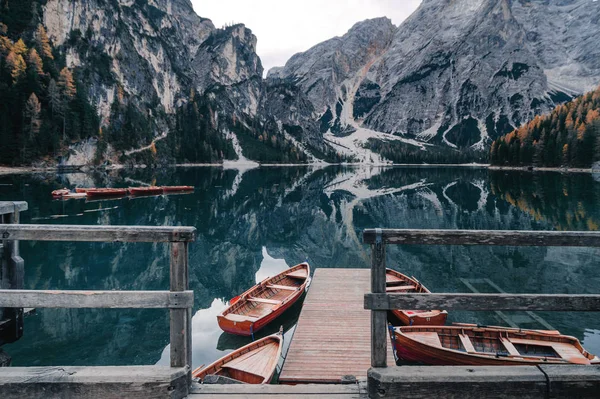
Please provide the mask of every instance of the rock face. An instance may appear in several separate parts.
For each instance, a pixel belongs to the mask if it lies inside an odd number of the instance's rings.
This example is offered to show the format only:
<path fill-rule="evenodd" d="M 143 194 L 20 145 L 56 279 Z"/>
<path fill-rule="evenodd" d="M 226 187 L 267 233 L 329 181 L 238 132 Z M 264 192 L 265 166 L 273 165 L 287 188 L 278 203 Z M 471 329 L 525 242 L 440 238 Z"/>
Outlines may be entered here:
<path fill-rule="evenodd" d="M 81 84 L 85 85 L 92 103 L 96 104 L 104 128 L 109 131 L 104 157 L 117 162 L 216 162 L 225 159 L 244 159 L 244 154 L 231 144 L 231 136 L 239 133 L 247 136 L 241 147 L 251 147 L 256 160 L 290 161 L 289 154 L 297 154 L 291 161 L 305 161 L 303 152 L 277 128 L 276 124 L 264 125 L 265 118 L 259 115 L 263 92 L 262 65 L 256 53 L 257 38 L 242 24 L 217 29 L 210 20 L 199 17 L 194 11 L 189 0 L 94 0 L 83 2 L 71 0 L 50 0 L 44 5 L 43 22 L 53 43 L 66 57 L 68 67 L 76 70 Z M 65 163 L 78 162 L 78 157 Z M 73 148 L 71 153 L 78 153 L 79 149 Z"/>
<path fill-rule="evenodd" d="M 418 10 L 397 28 L 386 17 L 359 22 L 343 36 L 330 39 L 292 57 L 285 66 L 272 69 L 264 81 L 262 64 L 256 53 L 257 38 L 243 24 L 217 29 L 211 21 L 196 15 L 189 0 L 89 0 L 48 0 L 43 7 L 43 22 L 52 41 L 66 57 L 68 67 L 74 68 L 109 133 L 104 158 L 125 162 L 216 162 L 228 159 L 249 159 L 266 162 L 305 162 L 353 160 L 365 162 L 433 162 L 449 154 L 469 159 L 473 151 L 485 150 L 492 139 L 579 93 L 594 88 L 600 81 L 600 2 L 585 0 L 424 0 Z M 86 155 L 98 153 L 89 143 L 105 144 L 93 137 L 86 144 Z"/>
<path fill-rule="evenodd" d="M 522 0 L 424 0 L 418 10 L 396 29 L 387 19 L 368 20 L 357 24 L 344 37 L 331 39 L 291 58 L 284 67 L 269 71 L 268 81 L 283 80 L 293 82 L 313 105 L 305 109 L 305 115 L 316 113 L 320 120 L 321 131 L 343 136 L 356 131 L 358 126 L 373 132 L 381 132 L 448 147 L 483 149 L 495 138 L 574 95 L 594 88 L 600 81 L 600 44 L 595 40 L 600 30 L 600 3 L 581 0 L 526 1 Z"/>

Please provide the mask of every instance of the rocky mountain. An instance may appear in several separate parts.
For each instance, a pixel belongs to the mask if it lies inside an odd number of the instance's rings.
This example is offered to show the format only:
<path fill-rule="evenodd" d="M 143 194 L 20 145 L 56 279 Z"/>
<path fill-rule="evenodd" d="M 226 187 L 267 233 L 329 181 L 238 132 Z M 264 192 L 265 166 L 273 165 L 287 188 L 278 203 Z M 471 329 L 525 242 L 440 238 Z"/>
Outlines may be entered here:
<path fill-rule="evenodd" d="M 359 22 L 344 35 L 328 40 L 292 57 L 283 67 L 273 68 L 263 80 L 263 68 L 256 52 L 257 38 L 242 24 L 220 28 L 195 13 L 189 0 L 1 0 L 0 86 L 12 108 L 4 110 L 0 139 L 12 143 L 2 151 L 3 163 L 25 163 L 44 155 L 50 164 L 58 159 L 64 164 L 137 163 L 209 163 L 233 161 L 274 163 L 335 162 L 350 160 L 365 162 L 448 162 L 487 161 L 487 148 L 493 139 L 600 83 L 600 46 L 595 38 L 600 32 L 600 3 L 588 0 L 424 0 L 418 10 L 397 28 L 386 17 Z M 27 54 L 43 44 L 49 46 L 42 60 Z M 71 86 L 65 77 L 58 90 L 50 89 L 52 79 L 61 83 L 61 75 L 73 75 Z M 98 121 L 89 115 L 88 108 L 96 110 Z"/>
<path fill-rule="evenodd" d="M 517 0 L 424 0 L 419 9 L 397 28 L 384 18 L 360 22 L 342 37 L 329 40 L 291 58 L 284 67 L 269 71 L 268 81 L 286 81 L 298 88 L 312 104 L 303 113 L 318 116 L 322 133 L 338 150 L 361 155 L 363 159 L 374 156 L 363 151 L 362 147 L 369 145 L 393 160 L 402 161 L 408 154 L 434 152 L 441 146 L 447 149 L 486 149 L 494 138 L 551 109 L 557 104 L 594 87 L 600 82 L 600 45 L 594 39 L 600 31 L 600 3 L 587 0 L 551 0 L 539 1 Z M 382 140 L 385 145 L 372 145 Z"/>

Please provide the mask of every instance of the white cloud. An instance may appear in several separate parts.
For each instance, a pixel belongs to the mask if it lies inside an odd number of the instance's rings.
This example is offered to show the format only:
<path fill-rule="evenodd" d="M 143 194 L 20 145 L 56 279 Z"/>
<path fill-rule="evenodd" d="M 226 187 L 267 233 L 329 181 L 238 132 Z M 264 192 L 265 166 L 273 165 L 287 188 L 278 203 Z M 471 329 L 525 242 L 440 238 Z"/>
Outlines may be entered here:
<path fill-rule="evenodd" d="M 307 49 L 327 39 L 345 34 L 356 22 L 387 15 L 397 26 L 417 8 L 422 0 L 305 0 L 301 2 L 278 0 L 191 0 L 197 13 L 202 17 L 211 19 L 217 28 L 229 23 L 244 23 L 258 38 L 257 50 L 266 70 L 274 66 L 281 66 L 294 54 Z"/>

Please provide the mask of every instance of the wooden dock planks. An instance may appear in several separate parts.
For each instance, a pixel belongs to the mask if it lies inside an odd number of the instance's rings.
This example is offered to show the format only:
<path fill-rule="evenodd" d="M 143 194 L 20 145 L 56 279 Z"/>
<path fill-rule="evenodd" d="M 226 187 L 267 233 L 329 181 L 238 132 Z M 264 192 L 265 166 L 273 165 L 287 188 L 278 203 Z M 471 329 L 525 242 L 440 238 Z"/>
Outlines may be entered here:
<path fill-rule="evenodd" d="M 353 376 L 357 379 L 364 379 L 371 364 L 371 321 L 370 312 L 364 309 L 364 294 L 370 291 L 370 269 L 317 269 L 315 273 L 301 312 L 279 380 L 282 383 L 341 383 L 344 376 Z M 395 364 L 390 342 L 388 340 L 388 365 Z"/>

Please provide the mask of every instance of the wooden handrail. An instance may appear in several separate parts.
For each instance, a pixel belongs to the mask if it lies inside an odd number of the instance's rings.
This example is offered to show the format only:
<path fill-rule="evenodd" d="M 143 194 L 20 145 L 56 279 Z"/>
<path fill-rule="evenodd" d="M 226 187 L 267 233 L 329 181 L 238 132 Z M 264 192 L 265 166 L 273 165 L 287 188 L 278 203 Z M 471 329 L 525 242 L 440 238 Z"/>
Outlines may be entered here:
<path fill-rule="evenodd" d="M 382 244 L 416 245 L 480 245 L 503 246 L 563 246 L 586 247 L 600 247 L 600 232 L 576 231 L 517 231 L 495 230 L 431 230 L 409 229 L 380 229 Z M 367 229 L 362 232 L 364 244 L 374 244 L 376 240 L 376 229 Z"/>
<path fill-rule="evenodd" d="M 15 308 L 156 308 L 185 309 L 193 307 L 193 291 L 182 291 L 178 292 L 164 291 L 85 291 L 63 290 L 0 290 L 0 307 Z"/>
<path fill-rule="evenodd" d="M 195 227 L 167 226 L 95 226 L 73 225 L 45 225 L 23 224 L 0 224 L 0 238 L 6 240 L 62 241 L 101 242 L 190 242 L 195 240 L 196 232 Z"/>
<path fill-rule="evenodd" d="M 585 247 L 600 247 L 600 232 L 552 231 L 511 231 L 489 230 L 432 230 L 410 229 L 365 229 L 363 233 L 363 242 L 371 245 L 372 260 L 371 271 L 371 293 L 365 294 L 365 309 L 371 310 L 371 335 L 372 339 L 371 350 L 372 367 L 378 368 L 387 367 L 387 310 L 396 309 L 407 309 L 424 310 L 435 309 L 480 311 L 499 310 L 580 311 L 600 311 L 600 295 L 506 294 L 462 294 L 458 293 L 416 294 L 386 293 L 386 263 L 385 250 L 386 244 L 413 245 L 475 245 L 498 246 L 548 246 Z"/>
<path fill-rule="evenodd" d="M 388 294 L 384 293 L 371 294 L 365 294 L 365 309 L 376 310 L 408 309 L 421 310 L 439 309 L 452 310 L 488 311 L 493 310 L 528 311 L 600 311 L 600 294 L 578 295 L 556 294 L 505 294 L 441 293 L 426 294 L 422 293 L 412 293 L 402 294 L 392 293 Z"/>

